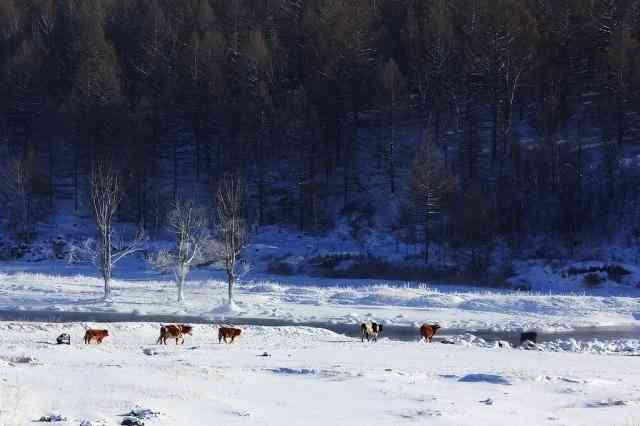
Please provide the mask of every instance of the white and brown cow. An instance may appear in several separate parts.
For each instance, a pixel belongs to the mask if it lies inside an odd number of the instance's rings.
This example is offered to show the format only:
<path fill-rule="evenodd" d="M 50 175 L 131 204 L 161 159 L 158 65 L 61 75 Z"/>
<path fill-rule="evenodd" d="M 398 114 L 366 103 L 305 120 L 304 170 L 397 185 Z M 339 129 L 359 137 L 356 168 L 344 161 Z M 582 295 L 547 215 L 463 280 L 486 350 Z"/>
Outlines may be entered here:
<path fill-rule="evenodd" d="M 173 325 L 165 325 L 160 328 L 160 335 L 156 343 L 166 345 L 169 338 L 175 338 L 176 346 L 181 338 L 182 344 L 184 344 L 184 335 L 187 334 L 192 335 L 193 327 L 189 325 L 183 324 L 177 324 Z"/>
<path fill-rule="evenodd" d="M 375 342 L 380 334 L 382 333 L 383 329 L 383 325 L 370 321 L 361 324 L 361 341 L 364 342 L 365 337 L 369 341 L 371 340 Z"/>

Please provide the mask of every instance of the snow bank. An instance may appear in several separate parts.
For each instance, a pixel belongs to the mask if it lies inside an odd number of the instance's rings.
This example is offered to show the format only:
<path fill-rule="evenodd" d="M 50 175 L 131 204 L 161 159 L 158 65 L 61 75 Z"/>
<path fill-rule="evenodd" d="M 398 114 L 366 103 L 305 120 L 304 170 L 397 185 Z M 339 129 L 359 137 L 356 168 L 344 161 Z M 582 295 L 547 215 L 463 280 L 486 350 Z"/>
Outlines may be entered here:
<path fill-rule="evenodd" d="M 326 280 L 304 277 L 284 277 L 278 282 L 268 279 L 238 283 L 235 289 L 235 306 L 227 306 L 226 284 L 213 278 L 210 272 L 197 270 L 185 287 L 185 303 L 175 304 L 175 286 L 171 278 L 142 273 L 136 269 L 119 271 L 126 279 L 114 279 L 112 303 L 106 305 L 102 299 L 102 284 L 93 271 L 75 267 L 56 274 L 33 272 L 7 272 L 8 269 L 30 268 L 23 263 L 12 266 L 0 274 L 0 310 L 19 311 L 47 311 L 54 320 L 58 312 L 93 312 L 158 315 L 191 315 L 215 318 L 238 317 L 281 319 L 298 322 L 319 322 L 328 321 L 353 323 L 372 316 L 387 325 L 415 326 L 427 322 L 437 322 L 445 328 L 511 330 L 537 329 L 546 331 L 565 330 L 594 325 L 615 325 L 636 323 L 640 317 L 640 297 L 582 296 L 571 294 L 547 294 L 455 286 L 444 286 L 391 283 L 382 284 L 369 280 Z"/>
<path fill-rule="evenodd" d="M 545 352 L 563 352 L 584 353 L 606 355 L 640 355 L 640 339 L 627 339 L 607 340 L 607 341 L 595 339 L 591 340 L 579 340 L 572 338 L 561 339 L 533 344 L 529 346 L 520 346 L 515 349 L 524 350 L 533 350 Z M 442 343 L 447 343 L 465 346 L 470 346 L 482 348 L 505 349 L 511 348 L 510 343 L 501 341 L 489 342 L 470 333 L 454 336 L 447 336 Z"/>

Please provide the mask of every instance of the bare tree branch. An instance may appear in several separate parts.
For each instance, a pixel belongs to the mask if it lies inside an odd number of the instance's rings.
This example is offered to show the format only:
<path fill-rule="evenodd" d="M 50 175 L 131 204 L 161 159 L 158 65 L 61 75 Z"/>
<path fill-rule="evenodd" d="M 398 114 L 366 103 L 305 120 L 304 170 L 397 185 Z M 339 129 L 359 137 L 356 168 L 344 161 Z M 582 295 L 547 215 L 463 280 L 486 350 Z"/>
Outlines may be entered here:
<path fill-rule="evenodd" d="M 189 272 L 194 262 L 200 262 L 206 254 L 202 247 L 206 247 L 210 237 L 208 230 L 208 221 L 206 213 L 203 208 L 199 208 L 190 200 L 178 200 L 174 205 L 168 216 L 168 229 L 175 235 L 176 241 L 176 251 L 167 256 L 166 259 L 173 270 L 176 278 L 177 290 L 177 301 L 181 303 L 184 299 L 184 283 Z"/>

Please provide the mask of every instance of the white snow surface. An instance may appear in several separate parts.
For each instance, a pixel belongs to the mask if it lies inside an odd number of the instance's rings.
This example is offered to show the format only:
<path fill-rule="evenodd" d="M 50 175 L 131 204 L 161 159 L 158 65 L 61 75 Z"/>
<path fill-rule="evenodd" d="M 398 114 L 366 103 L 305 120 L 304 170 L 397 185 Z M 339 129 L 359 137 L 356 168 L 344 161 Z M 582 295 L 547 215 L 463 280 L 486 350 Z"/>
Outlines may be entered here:
<path fill-rule="evenodd" d="M 235 302 L 231 311 L 227 305 L 227 284 L 210 271 L 194 271 L 186 285 L 184 303 L 177 305 L 175 285 L 170 276 L 164 276 L 137 268 L 123 268 L 116 271 L 118 278 L 113 281 L 112 300 L 106 303 L 101 298 L 103 284 L 90 267 L 70 267 L 44 263 L 4 264 L 0 276 L 0 310 L 31 310 L 89 312 L 111 312 L 133 314 L 194 315 L 212 318 L 239 317 L 281 319 L 299 322 L 357 323 L 367 319 L 374 319 L 388 324 L 418 326 L 423 323 L 438 322 L 442 327 L 468 330 L 485 329 L 516 331 L 527 330 L 554 331 L 601 325 L 637 325 L 640 317 L 640 299 L 635 293 L 622 296 L 542 292 L 526 292 L 447 285 L 415 284 L 366 280 L 337 280 L 303 277 L 278 277 L 258 274 L 239 283 L 235 289 Z"/>
<path fill-rule="evenodd" d="M 365 343 L 322 329 L 302 327 L 246 327 L 233 345 L 218 344 L 215 327 L 197 324 L 184 345 L 155 345 L 159 324 L 142 323 L 62 324 L 6 322 L 0 324 L 0 426 L 27 425 L 42 417 L 58 415 L 68 420 L 60 424 L 116 425 L 132 410 L 149 416 L 143 420 L 148 425 L 395 425 L 410 424 L 453 425 L 634 425 L 640 423 L 640 374 L 640 357 L 547 352 L 381 340 L 376 343 Z M 109 329 L 110 334 L 101 345 L 83 345 L 80 340 L 87 326 Z M 72 345 L 54 345 L 55 337 L 64 331 L 72 335 Z"/>

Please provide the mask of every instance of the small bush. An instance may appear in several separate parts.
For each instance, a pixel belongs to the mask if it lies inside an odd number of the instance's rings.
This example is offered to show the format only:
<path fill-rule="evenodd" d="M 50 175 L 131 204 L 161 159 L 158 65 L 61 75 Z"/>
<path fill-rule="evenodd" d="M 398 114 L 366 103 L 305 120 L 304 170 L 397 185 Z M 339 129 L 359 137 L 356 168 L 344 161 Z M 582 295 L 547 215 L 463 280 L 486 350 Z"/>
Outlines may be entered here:
<path fill-rule="evenodd" d="M 596 273 L 588 273 L 588 274 L 584 276 L 583 281 L 585 286 L 590 288 L 594 288 L 599 286 L 605 281 L 603 277 Z"/>
<path fill-rule="evenodd" d="M 488 287 L 503 287 L 504 283 L 487 276 L 476 274 L 458 267 L 446 266 L 439 267 L 398 263 L 393 263 L 380 257 L 343 253 L 315 257 L 310 263 L 312 275 L 330 278 L 352 278 L 361 279 L 365 278 L 423 282 L 435 281 L 441 284 L 454 284 L 475 282 L 479 285 L 484 285 Z"/>
<path fill-rule="evenodd" d="M 584 268 L 574 267 L 569 268 L 561 275 L 566 276 L 575 276 L 580 274 L 597 275 L 604 281 L 604 279 L 597 274 L 602 273 L 606 273 L 608 279 L 618 283 L 622 282 L 625 276 L 632 273 L 620 265 L 614 264 L 606 264 L 602 266 L 592 266 Z M 586 281 L 587 277 L 582 279 Z"/>
<path fill-rule="evenodd" d="M 59 236 L 51 242 L 52 246 L 52 252 L 54 257 L 59 260 L 64 260 L 67 254 L 67 245 L 62 237 Z"/>
<path fill-rule="evenodd" d="M 613 281 L 619 283 L 623 280 L 625 276 L 630 274 L 631 272 L 622 267 L 623 266 L 612 264 L 614 265 L 607 265 L 605 266 L 608 277 Z"/>
<path fill-rule="evenodd" d="M 521 283 L 513 287 L 513 290 L 523 292 L 531 292 L 532 290 L 532 288 L 530 284 L 526 283 Z"/>
<path fill-rule="evenodd" d="M 295 272 L 294 268 L 292 264 L 284 261 L 277 260 L 269 263 L 267 268 L 268 272 L 277 275 L 293 275 Z"/>

